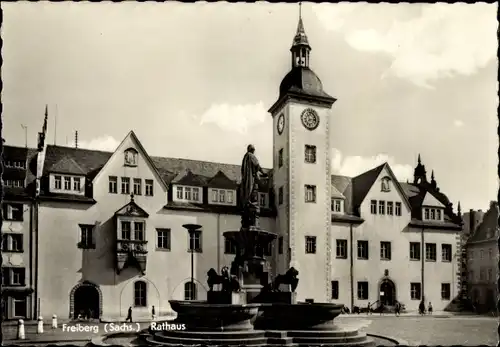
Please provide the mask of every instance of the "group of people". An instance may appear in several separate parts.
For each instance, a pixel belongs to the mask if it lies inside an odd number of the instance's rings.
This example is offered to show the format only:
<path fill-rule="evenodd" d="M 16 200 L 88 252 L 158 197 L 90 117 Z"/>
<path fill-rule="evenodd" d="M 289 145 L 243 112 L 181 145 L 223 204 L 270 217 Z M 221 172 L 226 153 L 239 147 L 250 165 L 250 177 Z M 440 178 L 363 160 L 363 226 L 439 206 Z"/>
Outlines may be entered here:
<path fill-rule="evenodd" d="M 419 314 L 421 315 L 425 315 L 427 311 L 430 315 L 432 315 L 433 309 L 432 304 L 430 301 L 426 310 L 425 304 L 423 300 L 422 299 L 419 305 Z"/>

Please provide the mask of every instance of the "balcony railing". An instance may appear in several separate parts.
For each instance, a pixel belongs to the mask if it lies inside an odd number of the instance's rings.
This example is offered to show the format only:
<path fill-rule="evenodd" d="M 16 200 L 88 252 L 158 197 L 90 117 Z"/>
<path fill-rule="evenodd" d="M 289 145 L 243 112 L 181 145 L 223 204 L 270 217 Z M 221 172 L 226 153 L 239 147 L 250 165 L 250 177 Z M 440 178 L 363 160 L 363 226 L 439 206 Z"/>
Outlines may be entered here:
<path fill-rule="evenodd" d="M 117 240 L 117 252 L 120 253 L 129 253 L 131 252 L 137 254 L 145 254 L 148 252 L 147 249 L 147 241 L 143 240 Z"/>

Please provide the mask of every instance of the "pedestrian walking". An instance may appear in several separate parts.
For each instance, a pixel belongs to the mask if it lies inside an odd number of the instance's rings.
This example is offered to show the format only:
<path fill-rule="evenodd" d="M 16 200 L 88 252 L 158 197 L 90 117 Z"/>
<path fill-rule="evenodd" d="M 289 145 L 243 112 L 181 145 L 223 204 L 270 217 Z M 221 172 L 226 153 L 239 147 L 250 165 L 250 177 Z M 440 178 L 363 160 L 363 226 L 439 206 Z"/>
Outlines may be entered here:
<path fill-rule="evenodd" d="M 155 320 L 156 315 L 155 314 L 155 307 L 153 304 L 151 312 L 152 316 L 152 320 Z"/>
<path fill-rule="evenodd" d="M 428 312 L 431 316 L 432 315 L 433 309 L 432 304 L 433 303 L 429 302 L 428 308 Z"/>
<path fill-rule="evenodd" d="M 422 300 L 419 305 L 419 313 L 420 315 L 424 315 L 425 313 L 425 305 L 423 300 Z"/>
<path fill-rule="evenodd" d="M 132 323 L 133 322 L 132 317 L 132 307 L 130 306 L 128 310 L 127 316 L 125 321 L 128 322 Z"/>
<path fill-rule="evenodd" d="M 368 302 L 367 307 L 367 314 L 369 314 L 370 316 L 371 312 L 371 304 L 372 303 Z"/>
<path fill-rule="evenodd" d="M 400 316 L 401 306 L 402 305 L 398 302 L 396 302 L 395 309 L 395 314 L 398 318 Z"/>

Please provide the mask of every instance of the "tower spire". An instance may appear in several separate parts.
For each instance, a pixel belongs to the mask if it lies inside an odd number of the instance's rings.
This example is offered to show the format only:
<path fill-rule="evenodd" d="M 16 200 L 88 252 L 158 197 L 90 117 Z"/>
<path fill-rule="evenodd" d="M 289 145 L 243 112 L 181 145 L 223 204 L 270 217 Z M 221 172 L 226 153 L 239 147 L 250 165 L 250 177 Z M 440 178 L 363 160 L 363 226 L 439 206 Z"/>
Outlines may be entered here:
<path fill-rule="evenodd" d="M 292 55 L 292 68 L 299 67 L 309 67 L 309 55 L 311 50 L 306 33 L 304 27 L 302 19 L 302 4 L 303 3 L 299 2 L 299 16 L 296 33 L 294 37 L 293 42 L 291 49 Z"/>
<path fill-rule="evenodd" d="M 420 166 L 421 162 L 421 157 L 419 152 L 418 157 L 418 163 Z"/>

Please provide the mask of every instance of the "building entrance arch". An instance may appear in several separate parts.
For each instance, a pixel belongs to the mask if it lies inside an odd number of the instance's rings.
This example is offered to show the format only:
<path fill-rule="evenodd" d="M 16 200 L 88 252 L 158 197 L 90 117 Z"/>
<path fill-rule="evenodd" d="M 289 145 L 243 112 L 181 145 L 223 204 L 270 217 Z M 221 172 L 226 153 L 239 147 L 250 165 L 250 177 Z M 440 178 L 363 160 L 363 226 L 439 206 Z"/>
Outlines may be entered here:
<path fill-rule="evenodd" d="M 89 282 L 84 282 L 74 287 L 70 295 L 70 318 L 76 319 L 77 317 L 99 319 L 102 311 L 102 296 L 99 286 Z"/>
<path fill-rule="evenodd" d="M 380 303 L 384 305 L 385 306 L 394 306 L 397 300 L 396 299 L 396 287 L 393 281 L 389 279 L 385 278 L 387 279 L 382 280 L 379 287 Z"/>

